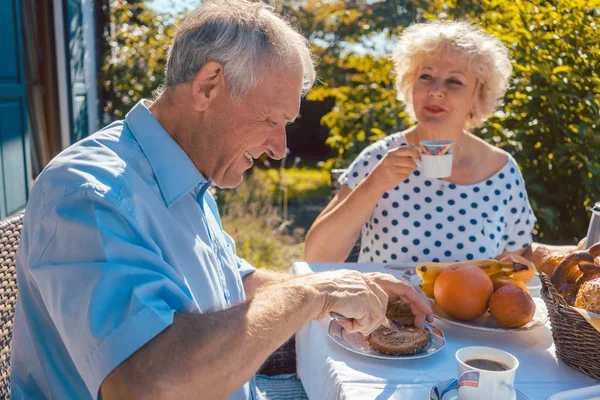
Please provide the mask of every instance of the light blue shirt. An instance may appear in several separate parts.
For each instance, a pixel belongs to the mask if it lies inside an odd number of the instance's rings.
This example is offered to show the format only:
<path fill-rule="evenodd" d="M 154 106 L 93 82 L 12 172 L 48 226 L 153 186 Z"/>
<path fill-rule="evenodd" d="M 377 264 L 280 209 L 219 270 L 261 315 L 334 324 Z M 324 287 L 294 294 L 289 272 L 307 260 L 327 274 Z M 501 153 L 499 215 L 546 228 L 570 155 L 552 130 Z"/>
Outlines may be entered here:
<path fill-rule="evenodd" d="M 171 324 L 175 313 L 206 313 L 225 309 L 245 299 L 242 277 L 254 271 L 253 267 L 235 255 L 235 243 L 222 229 L 216 204 L 208 189 L 210 182 L 201 175 L 189 158 L 140 101 L 127 115 L 124 121 L 116 122 L 65 150 L 46 167 L 34 184 L 25 214 L 24 227 L 17 255 L 17 274 L 19 293 L 12 344 L 12 394 L 14 399 L 97 399 L 102 382 L 112 370 Z M 252 399 L 258 397 L 253 379 L 234 393 L 231 399 Z"/>

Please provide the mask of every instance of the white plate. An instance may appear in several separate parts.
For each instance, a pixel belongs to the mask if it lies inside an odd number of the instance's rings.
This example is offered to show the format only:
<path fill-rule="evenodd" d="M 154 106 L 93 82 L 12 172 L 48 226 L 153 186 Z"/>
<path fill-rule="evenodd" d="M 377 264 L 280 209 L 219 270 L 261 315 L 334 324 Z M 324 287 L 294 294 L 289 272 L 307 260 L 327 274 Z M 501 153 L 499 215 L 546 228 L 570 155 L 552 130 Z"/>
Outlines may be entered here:
<path fill-rule="evenodd" d="M 369 344 L 366 337 L 362 334 L 357 332 L 353 333 L 348 332 L 335 320 L 331 320 L 328 332 L 331 339 L 342 347 L 352 352 L 366 356 L 375 358 L 397 360 L 416 359 L 429 356 L 441 350 L 445 345 L 446 341 L 443 332 L 439 329 L 427 323 L 425 328 L 430 332 L 430 341 L 426 348 L 417 354 L 409 355 L 389 355 L 378 352 L 372 349 Z"/>
<path fill-rule="evenodd" d="M 454 319 L 450 316 L 436 303 L 431 304 L 434 313 L 434 317 L 456 327 L 467 330 L 493 334 L 522 331 L 530 330 L 545 325 L 549 318 L 546 306 L 544 302 L 541 298 L 533 298 L 536 308 L 533 319 L 525 325 L 519 328 L 507 329 L 501 328 L 488 311 L 482 316 L 472 321 L 461 321 Z"/>
<path fill-rule="evenodd" d="M 600 385 L 596 385 L 557 393 L 548 397 L 547 400 L 600 400 Z"/>
<path fill-rule="evenodd" d="M 430 394 L 430 400 L 458 400 L 457 389 L 457 379 L 451 379 L 440 383 L 432 387 Z M 528 400 L 531 399 L 516 389 L 516 400 Z"/>

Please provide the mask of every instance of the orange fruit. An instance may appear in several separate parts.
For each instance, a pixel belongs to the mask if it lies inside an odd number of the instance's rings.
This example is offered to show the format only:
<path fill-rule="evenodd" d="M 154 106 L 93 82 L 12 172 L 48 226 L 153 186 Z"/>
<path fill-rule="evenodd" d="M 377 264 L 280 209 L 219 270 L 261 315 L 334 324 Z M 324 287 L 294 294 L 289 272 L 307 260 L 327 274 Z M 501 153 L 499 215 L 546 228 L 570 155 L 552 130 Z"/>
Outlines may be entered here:
<path fill-rule="evenodd" d="M 434 287 L 434 294 L 435 300 L 443 310 L 456 319 L 466 321 L 474 320 L 482 315 L 487 311 L 489 300 L 493 293 L 493 285 L 491 280 L 487 274 L 478 266 L 458 263 L 445 268 L 435 280 Z"/>
<path fill-rule="evenodd" d="M 489 309 L 490 313 L 501 327 L 507 329 L 520 327 L 528 323 L 533 318 L 535 311 L 535 304 L 530 295 L 517 286 L 513 285 L 506 285 L 497 290 L 491 297 L 489 303 Z"/>

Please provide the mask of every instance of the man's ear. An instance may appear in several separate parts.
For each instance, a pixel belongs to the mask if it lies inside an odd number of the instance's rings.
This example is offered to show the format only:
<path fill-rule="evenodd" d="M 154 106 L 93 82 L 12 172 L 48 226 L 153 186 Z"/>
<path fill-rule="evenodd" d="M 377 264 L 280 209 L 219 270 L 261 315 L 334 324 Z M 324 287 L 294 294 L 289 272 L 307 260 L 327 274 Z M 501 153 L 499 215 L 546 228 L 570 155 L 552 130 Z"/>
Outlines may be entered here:
<path fill-rule="evenodd" d="M 223 67 L 219 62 L 209 61 L 199 70 L 192 82 L 192 97 L 195 111 L 200 112 L 206 110 L 211 103 L 223 89 L 225 85 L 223 71 Z"/>

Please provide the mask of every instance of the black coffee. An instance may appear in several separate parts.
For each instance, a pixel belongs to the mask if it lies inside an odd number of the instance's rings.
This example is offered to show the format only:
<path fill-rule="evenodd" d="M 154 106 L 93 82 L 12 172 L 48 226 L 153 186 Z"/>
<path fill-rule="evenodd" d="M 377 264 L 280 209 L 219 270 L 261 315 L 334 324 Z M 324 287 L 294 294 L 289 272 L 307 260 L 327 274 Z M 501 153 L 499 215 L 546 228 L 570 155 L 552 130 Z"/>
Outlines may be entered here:
<path fill-rule="evenodd" d="M 508 365 L 504 363 L 492 360 L 484 359 L 472 359 L 464 362 L 468 365 L 474 368 L 492 371 L 505 371 L 511 369 Z"/>

